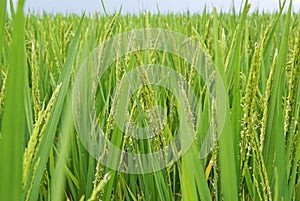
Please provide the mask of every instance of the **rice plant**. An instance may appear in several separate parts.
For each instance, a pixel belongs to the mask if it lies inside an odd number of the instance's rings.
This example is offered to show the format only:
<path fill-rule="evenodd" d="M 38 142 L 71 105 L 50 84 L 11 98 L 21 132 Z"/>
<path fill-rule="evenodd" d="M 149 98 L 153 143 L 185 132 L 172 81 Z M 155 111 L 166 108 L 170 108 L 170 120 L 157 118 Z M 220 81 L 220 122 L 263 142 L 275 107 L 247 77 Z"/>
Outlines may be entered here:
<path fill-rule="evenodd" d="M 15 11 L 12 6 L 9 15 L 6 10 L 6 1 L 0 2 L 0 120 L 0 200 L 187 200 L 300 200 L 300 177 L 299 173 L 300 155 L 299 125 L 300 117 L 300 15 L 292 10 L 292 2 L 281 2 L 277 12 L 269 13 L 255 11 L 249 14 L 250 6 L 246 1 L 240 12 L 208 12 L 205 8 L 202 13 L 196 14 L 185 13 L 153 14 L 147 12 L 137 15 L 131 14 L 121 15 L 121 10 L 113 15 L 101 15 L 97 13 L 81 16 L 74 14 L 44 14 L 34 13 L 24 14 L 24 0 L 19 0 Z M 189 148 L 178 160 L 162 169 L 141 174 L 134 174 L 115 170 L 100 162 L 102 155 L 97 158 L 87 149 L 76 128 L 76 118 L 90 124 L 90 120 L 82 117 L 87 108 L 74 111 L 72 104 L 76 79 L 81 72 L 80 67 L 90 56 L 92 51 L 111 39 L 129 31 L 156 28 L 178 33 L 195 42 L 215 67 L 215 73 L 220 76 L 213 83 L 224 87 L 224 127 L 218 124 L 219 101 L 210 95 L 210 87 L 186 60 L 170 52 L 150 48 L 123 55 L 112 62 L 95 85 L 87 86 L 93 93 L 93 126 L 102 129 L 104 138 L 123 152 L 141 155 L 158 151 L 171 144 L 180 130 L 182 120 L 186 121 L 185 127 L 186 135 L 191 132 L 196 137 Z M 167 66 L 171 72 L 176 72 L 183 81 L 178 84 L 179 101 L 172 91 L 160 86 L 150 84 L 154 78 L 172 82 L 172 76 L 162 69 L 157 69 L 153 65 Z M 134 125 L 154 129 L 157 135 L 148 139 L 136 138 Z M 122 95 L 134 81 L 144 83 L 126 100 Z M 206 155 L 200 156 L 208 132 L 212 132 L 211 146 Z M 127 160 L 130 167 L 133 160 L 113 153 L 110 158 L 112 164 L 118 164 L 122 160 Z M 182 48 L 184 44 L 171 39 L 167 43 L 173 48 Z M 135 81 L 127 78 L 128 74 L 134 71 L 139 71 Z M 86 74 L 91 80 L 99 78 L 92 74 Z M 192 93 L 196 102 L 188 103 Z M 193 59 L 202 58 L 196 51 Z M 99 135 L 94 133 L 91 137 L 98 139 Z M 116 117 L 119 110 L 125 113 Z M 160 45 L 158 40 L 152 44 Z M 142 162 L 136 157 L 137 164 Z M 102 151 L 107 149 L 103 144 Z M 158 164 L 147 164 L 154 167 Z M 148 66 L 143 69 L 138 66 Z M 127 106 L 122 103 L 128 101 Z"/>

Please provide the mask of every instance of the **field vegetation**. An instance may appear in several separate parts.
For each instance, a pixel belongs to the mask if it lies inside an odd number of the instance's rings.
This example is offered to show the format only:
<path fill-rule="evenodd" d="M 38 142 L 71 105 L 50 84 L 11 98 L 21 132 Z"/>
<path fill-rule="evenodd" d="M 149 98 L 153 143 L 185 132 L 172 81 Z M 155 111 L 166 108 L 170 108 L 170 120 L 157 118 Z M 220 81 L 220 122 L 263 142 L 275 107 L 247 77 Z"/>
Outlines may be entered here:
<path fill-rule="evenodd" d="M 0 10 L 0 120 L 0 200 L 147 200 L 173 200 L 196 201 L 223 200 L 227 201 L 240 200 L 300 200 L 300 144 L 299 135 L 300 101 L 300 15 L 292 10 L 292 4 L 283 1 L 277 12 L 271 13 L 249 12 L 250 7 L 247 1 L 241 11 L 233 10 L 228 13 L 204 11 L 198 14 L 158 14 L 122 15 L 118 12 L 114 15 L 100 15 L 96 14 L 81 16 L 73 14 L 23 14 L 24 1 L 20 0 L 9 16 L 6 10 L 6 1 L 1 1 Z M 219 139 L 214 138 L 214 146 L 209 154 L 203 158 L 199 157 L 202 142 L 215 117 L 214 110 L 216 105 L 209 95 L 206 84 L 190 67 L 184 60 L 174 55 L 160 51 L 149 50 L 137 52 L 119 59 L 104 74 L 99 83 L 99 90 L 95 97 L 98 123 L 109 140 L 121 149 L 136 153 L 146 153 L 160 149 L 170 143 L 178 129 L 180 116 L 178 102 L 171 92 L 161 87 L 148 85 L 138 90 L 130 101 L 128 111 L 131 119 L 142 125 L 150 122 L 143 115 L 149 106 L 158 104 L 164 109 L 165 121 L 163 127 L 156 125 L 160 135 L 148 140 L 140 140 L 125 136 L 113 121 L 115 90 L 120 88 L 122 77 L 137 66 L 148 64 L 160 64 L 172 68 L 186 79 L 198 99 L 197 116 L 188 120 L 195 130 L 196 138 L 189 150 L 175 163 L 159 171 L 145 174 L 129 174 L 116 171 L 106 167 L 89 154 L 76 133 L 72 109 L 72 96 L 75 79 L 80 65 L 92 50 L 108 39 L 125 32 L 142 28 L 160 28 L 180 33 L 196 41 L 211 58 L 222 78 L 226 93 L 226 119 Z M 124 130 L 130 134 L 130 126 Z M 172 45 L 177 46 L 176 41 L 171 41 Z"/>

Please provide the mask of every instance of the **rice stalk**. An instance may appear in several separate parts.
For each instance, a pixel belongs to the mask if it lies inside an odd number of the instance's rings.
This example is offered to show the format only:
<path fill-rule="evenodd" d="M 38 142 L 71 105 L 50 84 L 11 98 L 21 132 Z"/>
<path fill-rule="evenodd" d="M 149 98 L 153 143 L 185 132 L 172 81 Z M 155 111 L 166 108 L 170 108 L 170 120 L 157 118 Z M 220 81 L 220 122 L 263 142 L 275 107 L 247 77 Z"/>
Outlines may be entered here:
<path fill-rule="evenodd" d="M 61 84 L 57 86 L 57 87 L 53 93 L 51 98 L 45 110 L 39 112 L 39 117 L 35 124 L 33 131 L 33 132 L 28 143 L 28 146 L 25 150 L 23 157 L 23 188 L 24 190 L 27 186 L 28 182 L 27 182 L 30 177 L 32 183 L 33 179 L 34 181 L 34 174 L 30 176 L 30 171 L 32 164 L 34 161 L 37 155 L 36 155 L 40 148 L 40 143 L 42 140 L 44 133 L 46 127 L 49 121 L 49 118 L 52 112 L 52 109 L 57 99 L 57 97 L 61 87 Z"/>
<path fill-rule="evenodd" d="M 263 99 L 264 104 L 263 109 L 264 107 L 261 123 L 260 143 L 260 150 L 262 151 L 263 149 L 266 132 L 267 121 L 268 115 L 268 107 L 271 95 L 272 84 L 273 82 L 275 69 L 276 67 L 278 56 L 278 52 L 276 49 L 274 56 L 272 65 L 270 71 L 266 86 L 266 90 L 264 100 Z"/>
<path fill-rule="evenodd" d="M 37 121 L 39 117 L 40 116 L 38 116 L 41 109 L 40 99 L 39 82 L 39 68 L 37 64 L 38 58 L 36 54 L 37 51 L 35 49 L 35 44 L 36 43 L 32 42 L 32 55 L 31 53 L 32 68 L 31 73 L 32 71 L 32 93 L 33 101 L 34 113 L 35 121 Z"/>
<path fill-rule="evenodd" d="M 293 56 L 291 62 L 291 70 L 290 77 L 288 83 L 288 95 L 286 99 L 285 117 L 284 124 L 284 131 L 287 142 L 288 143 L 290 142 L 290 138 L 292 138 L 292 126 L 294 117 L 293 113 L 295 109 L 296 104 L 297 88 L 299 78 L 300 68 L 300 59 L 299 61 L 300 53 L 300 36 L 299 33 L 295 43 L 293 51 Z"/>
<path fill-rule="evenodd" d="M 254 97 L 257 97 L 257 87 L 259 79 L 260 68 L 262 60 L 263 54 L 263 49 L 267 40 L 268 34 L 270 30 L 270 26 L 266 31 L 264 35 L 263 40 L 260 46 L 256 44 L 256 48 L 254 52 L 254 56 L 250 70 L 250 72 L 246 89 L 246 94 L 244 99 L 244 103 L 243 107 L 244 113 L 242 128 L 241 134 L 242 138 L 241 168 L 243 177 L 245 176 L 246 170 L 248 167 L 248 163 L 250 156 L 251 151 L 253 154 L 252 158 L 255 160 L 255 164 L 254 168 L 257 168 L 260 182 L 262 189 L 263 200 L 272 200 L 271 192 L 265 165 L 261 150 L 259 145 L 260 145 L 256 131 L 257 123 L 258 125 L 257 115 L 255 110 L 256 100 Z M 257 181 L 255 173 L 253 175 L 254 181 Z M 260 195 L 260 190 L 257 189 L 258 194 Z"/>
<path fill-rule="evenodd" d="M 2 85 L 0 95 L 0 117 L 2 117 L 4 103 L 6 90 L 7 75 L 8 74 L 3 71 L 1 71 L 2 75 Z"/>
<path fill-rule="evenodd" d="M 34 126 L 33 132 L 30 139 L 28 143 L 28 147 L 25 150 L 23 157 L 23 188 L 24 190 L 28 178 L 31 165 L 35 156 L 36 151 L 36 147 L 38 143 L 39 139 L 40 131 L 40 127 L 42 124 L 44 120 L 44 112 L 42 111 L 39 112 L 39 117 Z"/>
<path fill-rule="evenodd" d="M 91 197 L 87 200 L 90 201 L 94 201 L 99 200 L 98 195 L 103 189 L 105 185 L 110 179 L 110 174 L 108 173 L 106 174 L 105 174 L 102 180 L 98 183 L 96 188 L 93 191 Z"/>
<path fill-rule="evenodd" d="M 34 179 L 31 180 L 28 188 L 26 192 L 26 196 L 25 201 L 29 201 L 30 199 L 30 194 L 32 190 Z M 34 165 L 32 174 L 32 178 L 33 178 L 34 178 L 37 170 L 37 168 L 40 162 L 40 158 L 39 157 Z"/>

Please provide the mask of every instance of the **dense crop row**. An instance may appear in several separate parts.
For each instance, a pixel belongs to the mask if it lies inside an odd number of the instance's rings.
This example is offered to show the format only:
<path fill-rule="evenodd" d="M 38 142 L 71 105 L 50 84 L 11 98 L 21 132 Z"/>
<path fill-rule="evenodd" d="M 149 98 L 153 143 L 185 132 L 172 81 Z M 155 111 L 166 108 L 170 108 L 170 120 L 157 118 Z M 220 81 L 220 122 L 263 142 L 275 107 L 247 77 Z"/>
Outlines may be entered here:
<path fill-rule="evenodd" d="M 90 16 L 38 14 L 23 15 L 21 0 L 16 11 L 9 18 L 5 13 L 5 1 L 1 1 L 0 32 L 0 64 L 1 68 L 0 83 L 0 117 L 1 121 L 0 148 L 0 200 L 99 200 L 247 200 L 300 200 L 300 178 L 299 171 L 300 149 L 299 131 L 300 105 L 300 32 L 299 15 L 291 11 L 268 14 L 255 12 L 250 15 L 247 4 L 240 13 L 209 13 L 205 11 L 201 14 L 152 14 L 102 16 L 95 14 Z M 223 100 L 226 104 L 224 110 L 226 117 L 220 138 L 213 136 L 213 147 L 208 155 L 203 158 L 199 157 L 202 143 L 211 123 L 214 134 L 218 128 L 215 111 L 216 104 L 209 94 L 208 87 L 202 79 L 182 58 L 162 51 L 148 50 L 136 52 L 116 60 L 104 74 L 101 79 L 95 95 L 97 122 L 111 142 L 122 149 L 134 153 L 146 153 L 159 150 L 171 142 L 180 125 L 179 103 L 171 92 L 162 87 L 146 85 L 138 90 L 130 100 L 128 112 L 130 119 L 144 126 L 153 123 L 159 134 L 148 140 L 136 139 L 125 134 L 132 132 L 131 127 L 127 126 L 124 133 L 118 128 L 113 117 L 116 99 L 115 92 L 122 89 L 122 79 L 126 73 L 138 66 L 149 64 L 158 64 L 170 67 L 181 75 L 187 81 L 189 89 L 193 90 L 198 103 L 196 108 L 184 108 L 195 117 L 184 117 L 195 130 L 196 139 L 188 151 L 175 163 L 162 170 L 145 174 L 128 174 L 115 171 L 105 167 L 89 154 L 76 133 L 71 105 L 74 83 L 80 65 L 92 50 L 108 39 L 121 33 L 139 28 L 159 28 L 178 32 L 194 40 L 212 60 L 225 88 L 226 94 Z M 150 121 L 146 114 L 150 107 L 157 104 L 161 106 L 165 119 L 164 125 L 159 125 L 159 121 Z M 170 41 L 170 45 L 181 46 L 174 41 Z"/>

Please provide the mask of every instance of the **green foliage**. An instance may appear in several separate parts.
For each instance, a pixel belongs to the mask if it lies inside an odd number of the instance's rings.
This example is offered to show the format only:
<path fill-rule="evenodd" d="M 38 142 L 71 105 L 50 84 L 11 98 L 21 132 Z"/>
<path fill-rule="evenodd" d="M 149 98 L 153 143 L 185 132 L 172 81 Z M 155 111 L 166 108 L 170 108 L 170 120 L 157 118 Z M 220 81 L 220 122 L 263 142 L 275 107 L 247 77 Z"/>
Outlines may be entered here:
<path fill-rule="evenodd" d="M 216 13 L 210 14 L 206 10 L 201 14 L 162 14 L 153 15 L 149 13 L 121 16 L 120 12 L 112 16 L 95 14 L 83 17 L 75 15 L 30 14 L 23 16 L 23 1 L 19 1 L 16 12 L 11 8 L 11 17 L 5 13 L 6 1 L 1 1 L 0 22 L 0 117 L 1 121 L 0 146 L 0 200 L 194 200 L 300 200 L 300 178 L 299 171 L 300 149 L 299 131 L 300 113 L 300 15 L 292 12 L 292 3 L 284 13 L 286 1 L 281 4 L 279 11 L 272 14 L 254 12 L 248 14 L 250 7 L 247 0 L 241 13 Z M 199 157 L 201 145 L 210 126 L 215 133 L 217 129 L 215 108 L 221 107 L 209 94 L 208 87 L 183 59 L 166 52 L 148 50 L 132 53 L 116 60 L 104 74 L 99 82 L 95 98 L 97 122 L 111 142 L 121 149 L 136 153 L 147 153 L 158 150 L 170 143 L 179 129 L 180 106 L 174 95 L 161 87 L 147 85 L 139 89 L 130 99 L 129 108 L 122 108 L 128 115 L 130 119 L 140 125 L 150 124 L 149 119 L 144 117 L 150 107 L 157 104 L 164 109 L 165 125 L 154 122 L 159 131 L 158 135 L 147 141 L 125 136 L 117 126 L 113 119 L 118 95 L 126 86 L 122 85 L 125 73 L 140 65 L 157 64 L 170 67 L 185 78 L 198 99 L 198 108 L 185 108 L 188 114 L 188 126 L 195 128 L 196 139 L 188 151 L 174 164 L 160 171 L 139 175 L 120 173 L 105 167 L 90 155 L 75 132 L 70 100 L 77 69 L 92 50 L 111 37 L 131 30 L 142 28 L 160 28 L 178 32 L 195 40 L 212 59 L 220 76 L 215 79 L 216 85 L 225 87 L 226 94 L 221 98 L 226 104 L 226 117 L 219 141 L 213 136 L 214 146 L 209 154 L 203 158 Z M 124 124 L 126 134 L 132 132 L 131 127 Z M 198 112 L 195 118 L 190 118 L 193 110 Z M 143 74 L 144 83 L 149 83 L 148 77 Z M 170 41 L 170 45 L 177 47 L 176 41 Z"/>

